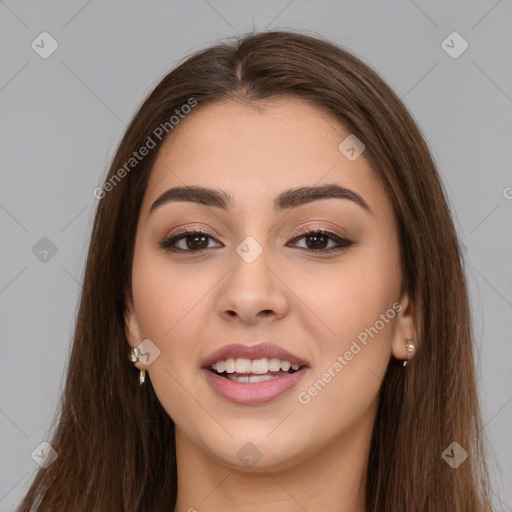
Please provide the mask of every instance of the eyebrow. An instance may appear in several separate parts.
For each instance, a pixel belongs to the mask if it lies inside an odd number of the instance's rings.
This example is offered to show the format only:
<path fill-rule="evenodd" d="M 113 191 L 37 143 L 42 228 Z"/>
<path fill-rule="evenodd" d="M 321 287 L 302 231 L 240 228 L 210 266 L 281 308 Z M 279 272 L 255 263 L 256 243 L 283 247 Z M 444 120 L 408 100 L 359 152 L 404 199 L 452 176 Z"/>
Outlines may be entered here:
<path fill-rule="evenodd" d="M 328 185 L 300 187 L 283 191 L 274 199 L 273 208 L 276 211 L 288 210 L 314 201 L 333 198 L 349 200 L 355 203 L 373 215 L 373 212 L 370 207 L 362 197 L 352 190 L 333 184 Z M 149 210 L 149 215 L 160 206 L 173 202 L 189 202 L 201 204 L 226 210 L 231 209 L 234 203 L 233 199 L 231 195 L 222 190 L 208 188 L 197 186 L 184 186 L 182 187 L 174 187 L 169 189 L 163 193 L 154 201 Z"/>

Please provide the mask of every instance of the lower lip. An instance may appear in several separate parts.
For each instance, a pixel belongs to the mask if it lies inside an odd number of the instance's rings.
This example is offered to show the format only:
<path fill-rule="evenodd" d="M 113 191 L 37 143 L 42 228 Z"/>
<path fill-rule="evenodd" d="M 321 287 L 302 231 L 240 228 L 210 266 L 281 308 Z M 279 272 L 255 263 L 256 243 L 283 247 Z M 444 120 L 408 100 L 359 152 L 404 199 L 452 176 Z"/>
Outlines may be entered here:
<path fill-rule="evenodd" d="M 241 383 L 232 381 L 225 377 L 221 377 L 205 368 L 203 370 L 207 380 L 216 392 L 222 397 L 232 402 L 243 405 L 256 405 L 265 403 L 278 398 L 297 384 L 302 378 L 308 369 L 305 367 L 287 376 L 273 378 L 265 381 L 253 383 Z"/>

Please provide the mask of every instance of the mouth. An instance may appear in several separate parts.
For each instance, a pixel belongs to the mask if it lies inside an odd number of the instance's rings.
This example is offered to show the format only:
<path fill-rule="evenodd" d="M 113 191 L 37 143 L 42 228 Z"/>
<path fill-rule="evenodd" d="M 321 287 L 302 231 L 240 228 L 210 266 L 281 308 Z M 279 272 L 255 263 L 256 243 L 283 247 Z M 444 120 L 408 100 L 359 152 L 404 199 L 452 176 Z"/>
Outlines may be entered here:
<path fill-rule="evenodd" d="M 238 344 L 227 346 L 210 355 L 203 363 L 201 369 L 212 389 L 223 399 L 241 405 L 259 405 L 276 399 L 282 396 L 299 382 L 309 370 L 309 364 L 304 360 L 277 346 L 264 344 L 250 346 Z"/>

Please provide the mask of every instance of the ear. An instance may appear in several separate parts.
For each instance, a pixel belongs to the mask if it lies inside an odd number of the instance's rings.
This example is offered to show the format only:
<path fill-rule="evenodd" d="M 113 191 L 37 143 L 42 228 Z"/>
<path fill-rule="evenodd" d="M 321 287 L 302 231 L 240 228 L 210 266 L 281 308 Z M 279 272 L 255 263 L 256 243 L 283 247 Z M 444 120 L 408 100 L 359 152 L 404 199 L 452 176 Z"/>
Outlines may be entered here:
<path fill-rule="evenodd" d="M 124 314 L 125 326 L 125 333 L 128 344 L 130 348 L 134 348 L 140 344 L 142 340 L 133 302 L 128 291 L 125 291 L 125 310 Z M 134 365 L 137 369 L 142 370 L 146 369 L 145 364 L 139 362 L 134 363 Z"/>
<path fill-rule="evenodd" d="M 411 359 L 411 354 L 407 352 L 406 344 L 411 343 L 414 345 L 414 350 L 412 354 L 418 349 L 418 342 L 415 324 L 415 316 L 414 303 L 408 292 L 405 292 L 399 302 L 401 307 L 398 312 L 396 319 L 395 330 L 395 334 L 392 346 L 392 353 L 394 357 L 400 360 Z"/>

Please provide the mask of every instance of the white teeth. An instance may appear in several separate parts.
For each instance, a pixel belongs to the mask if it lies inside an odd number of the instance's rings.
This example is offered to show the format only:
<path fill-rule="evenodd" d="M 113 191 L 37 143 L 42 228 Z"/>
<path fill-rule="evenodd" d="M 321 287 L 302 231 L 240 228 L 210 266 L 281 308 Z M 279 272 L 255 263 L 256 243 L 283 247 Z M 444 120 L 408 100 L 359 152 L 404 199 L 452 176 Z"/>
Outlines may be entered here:
<path fill-rule="evenodd" d="M 269 360 L 269 371 L 273 371 L 274 372 L 280 371 L 281 363 L 281 361 L 280 360 L 276 358 L 273 358 Z"/>
<path fill-rule="evenodd" d="M 268 359 L 266 358 L 261 358 L 263 359 L 252 360 L 252 368 L 251 373 L 256 374 L 264 374 L 268 372 Z"/>
<path fill-rule="evenodd" d="M 235 369 L 236 373 L 251 373 L 252 369 L 252 364 L 250 359 L 244 358 L 237 358 L 235 361 Z"/>
<path fill-rule="evenodd" d="M 252 360 L 247 358 L 229 358 L 229 359 L 219 361 L 211 366 L 212 369 L 219 373 L 236 374 L 253 374 L 250 381 L 256 382 L 254 375 L 264 375 L 270 372 L 278 372 L 281 370 L 287 372 L 291 369 L 295 371 L 299 370 L 301 366 L 297 364 L 292 365 L 289 361 L 285 361 L 275 358 L 261 358 Z M 247 382 L 247 376 L 242 377 L 234 376 L 233 380 L 241 382 Z M 245 380 L 240 381 L 240 377 Z M 267 376 L 270 378 L 275 376 Z"/>
<path fill-rule="evenodd" d="M 229 375 L 230 374 L 235 372 L 235 360 L 234 358 L 230 358 L 226 360 L 226 371 Z"/>
<path fill-rule="evenodd" d="M 281 361 L 281 370 L 286 371 L 288 371 L 290 369 L 291 365 L 291 363 L 287 361 Z"/>
<path fill-rule="evenodd" d="M 276 378 L 279 378 L 274 375 L 244 375 L 230 374 L 226 376 L 231 381 L 247 383 L 253 383 L 260 382 Z"/>

